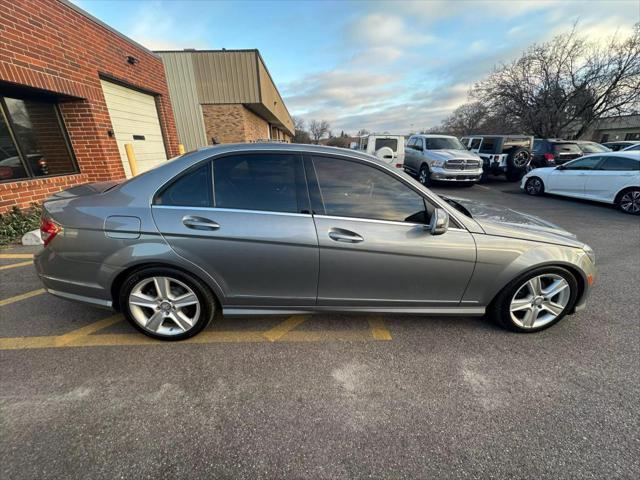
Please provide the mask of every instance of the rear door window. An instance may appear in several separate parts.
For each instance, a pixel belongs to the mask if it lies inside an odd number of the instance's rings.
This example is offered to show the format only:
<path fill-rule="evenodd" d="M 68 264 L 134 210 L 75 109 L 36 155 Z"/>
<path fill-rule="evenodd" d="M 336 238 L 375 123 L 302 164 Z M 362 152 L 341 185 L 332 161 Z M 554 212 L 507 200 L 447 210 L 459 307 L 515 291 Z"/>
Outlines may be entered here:
<path fill-rule="evenodd" d="M 598 156 L 590 156 L 592 157 L 583 158 L 573 161 L 564 165 L 564 169 L 569 170 L 593 170 L 601 161 L 602 157 Z"/>
<path fill-rule="evenodd" d="M 292 213 L 308 213 L 309 209 L 301 157 L 291 154 L 267 153 L 234 155 L 214 160 L 214 191 L 216 208 L 221 208 Z"/>
<path fill-rule="evenodd" d="M 602 164 L 599 168 L 600 170 L 615 171 L 636 171 L 640 170 L 640 161 L 634 160 L 629 158 L 621 157 L 613 157 L 606 157 Z"/>
<path fill-rule="evenodd" d="M 211 166 L 210 161 L 178 177 L 156 197 L 155 204 L 160 205 L 195 207 L 211 207 L 213 203 L 211 175 Z"/>

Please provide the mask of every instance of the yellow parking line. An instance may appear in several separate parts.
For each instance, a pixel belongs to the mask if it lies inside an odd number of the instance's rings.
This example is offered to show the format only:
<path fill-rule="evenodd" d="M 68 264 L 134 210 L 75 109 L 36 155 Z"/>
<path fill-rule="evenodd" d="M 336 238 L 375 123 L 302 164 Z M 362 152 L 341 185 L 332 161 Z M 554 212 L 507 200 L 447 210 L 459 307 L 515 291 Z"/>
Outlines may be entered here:
<path fill-rule="evenodd" d="M 26 299 L 45 293 L 45 289 L 38 289 L 26 293 L 0 300 L 0 307 L 4 306 Z"/>
<path fill-rule="evenodd" d="M 3 270 L 15 268 L 29 265 L 33 265 L 33 261 L 29 260 L 30 261 L 21 262 L 13 264 L 0 266 L 0 270 Z"/>
<path fill-rule="evenodd" d="M 392 340 L 391 334 L 383 322 L 382 317 L 377 316 L 373 316 L 368 318 L 369 323 L 372 333 L 374 339 L 381 341 L 388 341 Z"/>
<path fill-rule="evenodd" d="M 85 326 L 68 333 L 60 336 L 65 345 L 71 344 L 93 333 L 108 327 L 123 320 L 123 316 L 121 314 L 117 314 Z"/>
<path fill-rule="evenodd" d="M 0 253 L 0 259 L 29 259 L 33 258 L 33 254 L 22 254 L 6 253 L 4 254 Z"/>
<path fill-rule="evenodd" d="M 307 320 L 308 316 L 295 315 L 288 318 L 284 321 L 273 328 L 263 333 L 263 336 L 272 342 L 279 340 L 289 332 L 294 329 Z"/>

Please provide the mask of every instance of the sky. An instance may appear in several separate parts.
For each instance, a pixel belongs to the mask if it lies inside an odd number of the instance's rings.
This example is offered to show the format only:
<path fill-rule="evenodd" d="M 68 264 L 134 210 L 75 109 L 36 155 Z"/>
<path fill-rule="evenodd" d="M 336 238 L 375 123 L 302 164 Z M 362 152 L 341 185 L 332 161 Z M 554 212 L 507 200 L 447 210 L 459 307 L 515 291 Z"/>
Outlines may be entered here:
<path fill-rule="evenodd" d="M 516 1 L 453 0 L 411 1 L 205 1 L 123 0 L 73 0 L 77 5 L 114 28 L 152 50 L 195 48 L 200 49 L 259 49 L 290 113 L 306 120 L 329 120 L 333 133 L 353 133 L 363 128 L 373 132 L 405 133 L 435 126 L 468 98 L 469 89 L 500 63 L 514 59 L 532 43 L 545 41 L 570 29 L 577 22 L 579 32 L 598 42 L 605 42 L 614 35 L 624 37 L 630 33 L 634 23 L 640 22 L 640 0 Z"/>

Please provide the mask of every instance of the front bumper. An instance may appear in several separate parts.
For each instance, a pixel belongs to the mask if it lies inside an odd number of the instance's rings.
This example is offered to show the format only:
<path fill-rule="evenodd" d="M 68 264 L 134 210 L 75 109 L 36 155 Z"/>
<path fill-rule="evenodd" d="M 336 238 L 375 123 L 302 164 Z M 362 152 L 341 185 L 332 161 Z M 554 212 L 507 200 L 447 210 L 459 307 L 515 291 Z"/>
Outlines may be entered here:
<path fill-rule="evenodd" d="M 452 170 L 439 167 L 432 167 L 431 172 L 431 178 L 438 181 L 461 182 L 476 182 L 480 180 L 482 173 L 482 169 L 466 170 Z"/>

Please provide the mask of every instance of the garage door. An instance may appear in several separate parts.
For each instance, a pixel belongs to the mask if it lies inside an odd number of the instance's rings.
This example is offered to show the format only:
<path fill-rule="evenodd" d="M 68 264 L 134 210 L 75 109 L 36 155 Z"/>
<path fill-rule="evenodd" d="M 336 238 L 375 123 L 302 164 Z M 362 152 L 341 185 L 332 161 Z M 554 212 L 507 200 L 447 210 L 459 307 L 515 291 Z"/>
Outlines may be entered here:
<path fill-rule="evenodd" d="M 131 172 L 125 150 L 125 144 L 129 143 L 133 144 L 139 173 L 147 170 L 167 160 L 155 99 L 152 95 L 147 94 L 103 80 L 101 82 L 115 137 L 117 141 L 121 158 L 127 177 L 131 177 Z"/>

